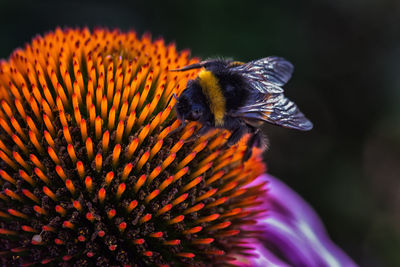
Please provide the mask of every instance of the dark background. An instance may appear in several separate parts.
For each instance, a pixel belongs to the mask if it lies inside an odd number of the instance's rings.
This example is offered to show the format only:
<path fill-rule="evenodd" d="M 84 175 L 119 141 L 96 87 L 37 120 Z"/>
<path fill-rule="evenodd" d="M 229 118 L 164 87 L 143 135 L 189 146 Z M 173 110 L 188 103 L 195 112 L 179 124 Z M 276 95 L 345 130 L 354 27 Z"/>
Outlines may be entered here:
<path fill-rule="evenodd" d="M 206 57 L 221 56 L 246 61 L 272 55 L 282 56 L 294 63 L 296 69 L 292 79 L 285 88 L 287 94 L 314 123 L 315 127 L 311 132 L 304 133 L 272 126 L 264 126 L 271 144 L 265 156 L 270 173 L 282 179 L 309 201 L 322 218 L 333 240 L 362 266 L 400 266 L 400 74 L 400 0 L 321 0 L 309 1 L 289 0 L 263 1 L 241 0 L 219 1 L 132 1 L 126 2 L 36 1 L 4 1 L 0 2 L 0 58 L 7 58 L 16 47 L 20 47 L 38 33 L 44 33 L 58 26 L 105 26 L 111 28 L 117 27 L 123 30 L 134 29 L 139 33 L 150 30 L 154 37 L 163 36 L 167 42 L 175 41 L 179 49 L 190 48 L 194 56 Z"/>

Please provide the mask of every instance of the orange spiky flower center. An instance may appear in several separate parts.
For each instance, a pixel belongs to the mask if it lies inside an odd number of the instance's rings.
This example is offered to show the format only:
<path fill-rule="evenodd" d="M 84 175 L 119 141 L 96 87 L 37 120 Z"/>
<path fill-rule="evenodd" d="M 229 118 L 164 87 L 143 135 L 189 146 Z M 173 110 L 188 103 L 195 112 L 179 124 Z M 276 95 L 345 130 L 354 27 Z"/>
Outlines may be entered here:
<path fill-rule="evenodd" d="M 165 266 L 183 263 L 194 265 L 225 263 L 235 254 L 247 254 L 243 239 L 256 233 L 242 230 L 243 225 L 253 224 L 255 217 L 263 208 L 255 209 L 258 195 L 262 193 L 262 186 L 245 187 L 265 170 L 256 152 L 248 162 L 242 165 L 242 157 L 246 148 L 244 142 L 228 148 L 224 145 L 229 132 L 217 129 L 197 138 L 191 138 L 199 128 L 198 124 L 190 123 L 181 131 L 174 131 L 180 124 L 174 114 L 175 98 L 168 102 L 172 93 L 179 95 L 185 87 L 188 80 L 196 78 L 197 70 L 180 73 L 167 71 L 196 62 L 196 59 L 188 59 L 188 51 L 176 52 L 174 45 L 165 45 L 161 39 L 152 42 L 148 34 L 138 38 L 134 32 L 125 33 L 100 29 L 91 32 L 87 29 L 65 30 L 58 29 L 42 37 L 38 36 L 23 49 L 17 49 L 8 60 L 0 62 L 0 263 L 23 265 L 63 263 L 89 265 L 94 264 L 136 266 L 152 265 Z"/>

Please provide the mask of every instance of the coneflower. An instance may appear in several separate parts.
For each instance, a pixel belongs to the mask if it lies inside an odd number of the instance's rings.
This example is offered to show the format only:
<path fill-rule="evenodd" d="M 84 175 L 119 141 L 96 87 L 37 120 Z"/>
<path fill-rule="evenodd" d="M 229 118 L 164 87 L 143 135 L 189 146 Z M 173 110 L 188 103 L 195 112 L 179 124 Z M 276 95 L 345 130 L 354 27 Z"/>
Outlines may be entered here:
<path fill-rule="evenodd" d="M 182 130 L 174 112 L 175 98 L 170 98 L 173 93 L 180 95 L 188 80 L 196 77 L 197 70 L 181 73 L 168 71 L 196 62 L 198 59 L 190 59 L 188 51 L 177 52 L 173 44 L 165 45 L 162 39 L 152 41 L 148 34 L 140 38 L 133 32 L 124 33 L 100 29 L 91 32 L 87 29 L 58 29 L 43 36 L 38 36 L 24 48 L 15 50 L 8 60 L 0 62 L 0 262 L 5 265 L 59 264 L 64 265 L 174 266 L 182 264 L 198 266 L 231 263 L 235 256 L 247 257 L 251 248 L 246 239 L 260 235 L 256 227 L 249 227 L 256 223 L 255 218 L 265 211 L 258 198 L 265 195 L 265 181 L 254 182 L 265 168 L 257 152 L 242 165 L 242 157 L 246 148 L 244 141 L 229 148 L 225 145 L 229 132 L 222 130 L 215 130 L 193 139 L 200 125 L 191 122 Z"/>

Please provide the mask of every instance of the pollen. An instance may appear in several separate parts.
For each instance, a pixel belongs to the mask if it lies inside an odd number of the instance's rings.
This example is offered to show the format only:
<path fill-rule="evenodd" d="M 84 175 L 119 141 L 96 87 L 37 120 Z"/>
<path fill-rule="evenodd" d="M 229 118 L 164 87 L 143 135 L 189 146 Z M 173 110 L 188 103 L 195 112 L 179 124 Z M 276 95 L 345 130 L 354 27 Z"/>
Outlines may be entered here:
<path fill-rule="evenodd" d="M 226 263 L 239 253 L 246 255 L 246 244 L 241 240 L 254 236 L 257 232 L 244 230 L 245 225 L 263 210 L 257 197 L 265 192 L 260 187 L 245 187 L 266 169 L 257 150 L 247 162 L 243 163 L 242 157 L 246 147 L 246 139 L 229 148 L 224 144 L 231 133 L 225 130 L 214 130 L 198 137 L 201 125 L 193 122 L 182 127 L 175 114 L 173 93 L 180 96 L 188 81 L 197 78 L 198 70 L 175 72 L 167 71 L 198 62 L 198 58 L 190 58 L 188 50 L 177 51 L 174 44 L 165 44 L 162 39 L 152 40 L 149 34 L 138 36 L 135 32 L 101 29 L 59 29 L 35 38 L 22 49 L 15 50 L 8 60 L 0 60 L 0 264 L 7 266 L 54 265 L 155 266 L 200 266 Z"/>

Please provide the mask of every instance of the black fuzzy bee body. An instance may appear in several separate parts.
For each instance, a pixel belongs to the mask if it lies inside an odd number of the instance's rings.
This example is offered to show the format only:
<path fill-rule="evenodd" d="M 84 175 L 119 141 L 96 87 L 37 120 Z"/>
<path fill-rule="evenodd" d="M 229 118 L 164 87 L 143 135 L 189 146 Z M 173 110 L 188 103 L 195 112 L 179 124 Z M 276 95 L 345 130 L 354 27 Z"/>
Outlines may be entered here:
<path fill-rule="evenodd" d="M 189 81 L 186 88 L 179 97 L 176 107 L 177 116 L 182 121 L 199 121 L 202 125 L 202 132 L 207 131 L 211 128 L 224 128 L 232 132 L 226 144 L 230 146 L 235 144 L 247 133 L 252 134 L 248 141 L 248 148 L 244 156 L 244 160 L 249 159 L 253 147 L 263 147 L 264 139 L 259 129 L 260 125 L 265 122 L 304 131 L 312 129 L 312 124 L 299 110 L 295 104 L 284 96 L 282 87 L 290 78 L 293 71 L 293 64 L 279 57 L 268 57 L 246 63 L 218 59 L 205 61 L 182 68 L 174 71 L 183 71 L 198 68 L 203 68 L 199 73 L 196 79 Z"/>

